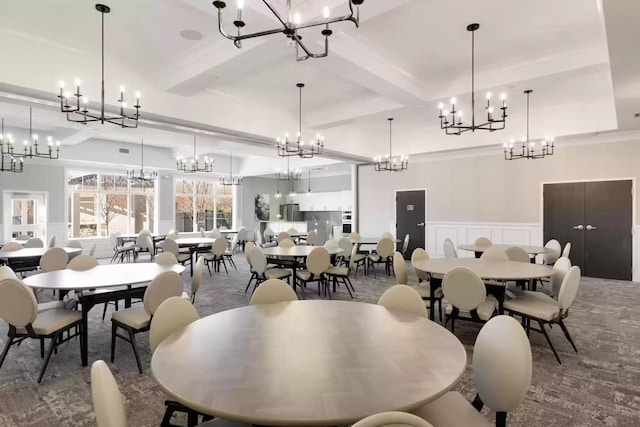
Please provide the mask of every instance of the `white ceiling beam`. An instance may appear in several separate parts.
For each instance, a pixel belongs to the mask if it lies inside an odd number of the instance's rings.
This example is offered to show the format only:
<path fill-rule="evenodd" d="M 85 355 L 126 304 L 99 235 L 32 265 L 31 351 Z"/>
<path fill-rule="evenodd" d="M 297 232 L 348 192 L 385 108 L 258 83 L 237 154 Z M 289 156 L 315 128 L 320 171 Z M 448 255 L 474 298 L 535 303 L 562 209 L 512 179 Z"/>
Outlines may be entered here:
<path fill-rule="evenodd" d="M 104 128 L 100 125 L 92 125 L 88 124 L 82 129 L 75 132 L 69 136 L 64 138 L 60 139 L 61 145 L 66 146 L 70 146 L 79 144 L 93 138 L 100 138 L 101 129 Z"/>
<path fill-rule="evenodd" d="M 358 98 L 320 111 L 316 111 L 309 114 L 306 120 L 311 128 L 320 130 L 348 124 L 355 120 L 393 110 L 404 108 L 403 104 L 397 102 L 387 98 L 378 96 L 369 96 L 371 97 Z"/>

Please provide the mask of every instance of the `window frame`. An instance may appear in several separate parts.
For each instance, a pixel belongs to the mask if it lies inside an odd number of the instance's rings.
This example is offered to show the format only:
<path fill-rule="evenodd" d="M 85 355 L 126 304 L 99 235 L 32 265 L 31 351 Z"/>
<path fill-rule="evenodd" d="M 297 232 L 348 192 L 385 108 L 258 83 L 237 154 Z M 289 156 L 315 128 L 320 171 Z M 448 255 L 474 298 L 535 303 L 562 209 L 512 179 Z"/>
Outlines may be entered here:
<path fill-rule="evenodd" d="M 197 194 L 197 183 L 202 182 L 211 184 L 213 190 L 211 194 L 205 195 L 213 199 L 213 227 L 218 229 L 217 206 L 217 202 L 218 198 L 230 199 L 232 208 L 231 223 L 231 229 L 236 229 L 237 219 L 237 186 L 231 186 L 231 194 L 218 194 L 217 189 L 220 184 L 218 179 L 212 178 L 206 179 L 206 178 L 184 175 L 175 175 L 173 181 L 173 210 L 174 214 L 173 227 L 177 229 L 176 225 L 176 221 L 178 217 L 178 213 L 176 207 L 176 201 L 177 197 L 192 197 L 192 232 L 199 232 L 197 221 L 197 200 L 198 196 L 205 196 L 204 194 Z M 177 192 L 178 181 L 192 181 L 191 187 L 192 193 Z"/>

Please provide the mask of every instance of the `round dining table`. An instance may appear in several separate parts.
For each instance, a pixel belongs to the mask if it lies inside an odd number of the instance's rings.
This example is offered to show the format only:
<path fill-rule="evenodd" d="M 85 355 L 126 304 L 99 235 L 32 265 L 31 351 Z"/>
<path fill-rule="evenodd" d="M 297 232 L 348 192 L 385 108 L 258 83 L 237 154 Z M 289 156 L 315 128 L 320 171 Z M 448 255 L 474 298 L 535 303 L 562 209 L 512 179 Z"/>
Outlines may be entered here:
<path fill-rule="evenodd" d="M 481 278 L 499 281 L 515 281 L 520 282 L 549 277 L 553 274 L 553 268 L 548 266 L 515 261 L 509 261 L 485 260 L 477 258 L 434 258 L 411 261 L 413 268 L 432 274 L 429 281 L 431 293 L 430 304 L 430 316 L 434 317 L 435 290 L 441 286 L 443 276 L 452 269 L 459 267 L 465 267 L 471 270 Z M 499 302 L 499 313 L 503 314 L 503 307 L 505 286 L 487 285 Z"/>
<path fill-rule="evenodd" d="M 179 247 L 185 247 L 189 249 L 191 257 L 190 268 L 190 273 L 193 277 L 194 255 L 195 253 L 209 251 L 216 239 L 215 238 L 201 237 L 186 237 L 184 238 L 179 238 L 175 240 Z"/>
<path fill-rule="evenodd" d="M 81 306 L 83 327 L 81 350 L 82 366 L 88 366 L 88 334 L 87 325 L 88 313 L 95 305 L 125 299 L 125 307 L 129 307 L 131 298 L 142 298 L 147 286 L 133 287 L 131 285 L 149 282 L 153 280 L 157 275 L 166 271 L 173 271 L 180 274 L 186 269 L 181 265 L 166 266 L 155 263 L 126 263 L 124 264 L 115 264 L 99 265 L 87 270 L 77 270 L 65 269 L 31 275 L 22 280 L 25 284 L 35 289 L 44 289 L 57 290 L 61 299 L 70 291 L 74 290 L 77 294 Z M 103 288 L 121 288 L 103 292 L 93 292 L 93 290 Z"/>
<path fill-rule="evenodd" d="M 498 244 L 484 245 L 468 244 L 463 245 L 458 245 L 458 249 L 468 251 L 473 251 L 478 259 L 485 251 L 491 247 L 496 247 L 505 250 L 511 247 L 519 247 L 523 249 L 528 255 L 533 255 L 532 262 L 535 262 L 535 255 L 550 253 L 554 251 L 549 248 L 543 246 L 521 245 L 516 244 L 510 245 Z"/>
<path fill-rule="evenodd" d="M 270 263 L 284 267 L 288 267 L 292 269 L 292 273 L 294 278 L 296 277 L 296 271 L 313 250 L 322 246 L 297 245 L 292 247 L 282 247 L 278 246 L 272 247 L 265 247 L 261 249 L 268 259 Z M 336 247 L 324 247 L 332 258 L 342 253 L 343 249 Z"/>
<path fill-rule="evenodd" d="M 41 258 L 49 248 L 24 248 L 13 251 L 8 251 L 0 250 L 0 261 L 4 262 L 16 272 L 23 272 L 35 270 L 37 269 Z M 79 248 L 63 247 L 70 259 L 81 253 L 83 249 Z"/>
<path fill-rule="evenodd" d="M 199 412 L 221 418 L 258 425 L 283 426 L 316 426 L 347 425 L 372 414 L 387 411 L 409 411 L 437 398 L 449 390 L 458 382 L 466 367 L 467 355 L 462 343 L 442 326 L 411 313 L 388 309 L 379 305 L 342 301 L 323 301 L 313 300 L 249 306 L 221 312 L 196 321 L 162 341 L 153 354 L 151 364 L 152 375 L 163 391 L 173 399 Z"/>

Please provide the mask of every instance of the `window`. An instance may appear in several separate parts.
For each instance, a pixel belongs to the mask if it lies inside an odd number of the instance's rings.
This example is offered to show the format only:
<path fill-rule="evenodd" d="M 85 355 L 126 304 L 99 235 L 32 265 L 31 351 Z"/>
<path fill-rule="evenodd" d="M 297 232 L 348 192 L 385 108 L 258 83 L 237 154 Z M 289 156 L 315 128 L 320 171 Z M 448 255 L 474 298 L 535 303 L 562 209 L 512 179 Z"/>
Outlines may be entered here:
<path fill-rule="evenodd" d="M 77 171 L 68 171 L 67 176 L 68 200 L 68 238 L 101 237 L 108 237 L 111 233 L 130 234 L 138 233 L 144 229 L 155 231 L 155 181 L 128 181 L 127 176 Z"/>
<path fill-rule="evenodd" d="M 198 181 L 183 179 L 176 179 L 175 184 L 175 229 L 179 232 L 188 232 L 197 231 L 203 228 L 207 230 L 220 227 L 233 228 L 233 211 L 234 191 L 232 187 L 227 187 L 217 184 L 212 181 Z"/>

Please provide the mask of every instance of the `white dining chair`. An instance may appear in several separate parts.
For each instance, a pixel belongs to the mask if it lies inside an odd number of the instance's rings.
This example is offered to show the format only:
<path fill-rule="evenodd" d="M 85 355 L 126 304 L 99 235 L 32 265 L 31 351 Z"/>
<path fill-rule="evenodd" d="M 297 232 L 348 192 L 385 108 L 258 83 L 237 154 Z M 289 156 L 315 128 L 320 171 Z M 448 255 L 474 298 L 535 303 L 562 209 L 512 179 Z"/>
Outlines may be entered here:
<path fill-rule="evenodd" d="M 507 414 L 518 408 L 524 400 L 530 387 L 532 375 L 532 354 L 528 339 L 521 325 L 514 319 L 508 316 L 501 315 L 493 318 L 484 325 L 477 336 L 473 350 L 472 363 L 473 377 L 477 393 L 472 403 L 458 392 L 449 392 L 433 401 L 411 412 L 436 426 L 451 427 L 467 426 L 482 427 L 492 427 L 492 424 L 479 411 L 486 405 L 495 415 L 495 427 L 506 427 Z M 506 368 L 509 374 L 504 374 Z"/>
<path fill-rule="evenodd" d="M 562 247 L 558 240 L 552 239 L 545 244 L 545 248 L 549 249 L 552 251 L 544 254 L 543 253 L 544 263 L 548 265 L 553 265 L 561 255 Z"/>
<path fill-rule="evenodd" d="M 240 242 L 239 238 L 237 234 L 232 240 L 228 249 L 226 248 L 222 254 L 226 270 L 226 261 L 228 261 L 233 268 L 237 271 L 237 267 L 233 258 L 234 253 L 240 253 L 240 246 L 241 240 Z M 246 239 L 242 242 L 243 246 L 242 250 L 246 252 L 246 245 L 249 243 L 254 243 L 249 240 L 250 239 Z M 218 238 L 217 237 L 216 242 Z"/>
<path fill-rule="evenodd" d="M 425 420 L 415 415 L 403 412 L 390 411 L 371 415 L 353 424 L 352 427 L 398 427 L 402 426 L 415 427 L 434 427 Z"/>
<path fill-rule="evenodd" d="M 479 246 L 490 246 L 492 245 L 492 241 L 488 238 L 484 237 L 480 237 L 475 240 L 474 245 Z"/>
<path fill-rule="evenodd" d="M 41 238 L 33 237 L 35 238 L 31 238 L 24 244 L 24 248 L 44 248 L 44 243 Z"/>
<path fill-rule="evenodd" d="M 284 239 L 282 240 L 280 240 L 278 244 L 278 247 L 286 248 L 290 248 L 296 246 L 292 239 Z"/>
<path fill-rule="evenodd" d="M 348 238 L 354 242 L 359 242 L 361 239 L 361 235 L 357 232 L 351 232 L 348 237 Z"/>
<path fill-rule="evenodd" d="M 70 260 L 65 268 L 76 271 L 83 271 L 88 270 L 95 267 L 99 265 L 97 259 L 92 256 L 88 255 L 78 255 Z"/>
<path fill-rule="evenodd" d="M 70 248 L 77 248 L 82 250 L 83 248 L 81 243 L 79 241 L 75 240 L 72 240 L 68 242 L 66 246 Z M 82 251 L 80 252 L 82 255 Z"/>
<path fill-rule="evenodd" d="M 40 260 L 40 270 L 43 272 L 48 272 L 60 270 L 65 269 L 68 263 L 69 259 L 67 252 L 62 248 L 57 248 L 53 247 L 55 248 L 48 249 L 42 256 Z"/>
<path fill-rule="evenodd" d="M 48 243 L 47 248 L 51 248 L 55 247 L 55 244 L 56 240 L 55 235 L 52 235 L 49 239 Z"/>
<path fill-rule="evenodd" d="M 162 243 L 162 247 L 163 253 L 169 253 L 173 254 L 176 259 L 180 264 L 185 265 L 191 262 L 192 258 L 190 253 L 183 253 L 179 251 L 179 247 L 175 239 L 167 237 Z"/>
<path fill-rule="evenodd" d="M 195 304 L 195 298 L 201 284 L 203 276 L 204 268 L 204 258 L 200 257 L 196 263 L 194 267 L 194 272 L 191 281 L 191 287 L 190 292 L 184 291 L 181 296 L 185 299 L 189 300 L 193 304 Z"/>
<path fill-rule="evenodd" d="M 490 261 L 508 261 L 509 258 L 505 251 L 499 247 L 492 246 L 485 250 L 480 257 L 481 260 Z"/>
<path fill-rule="evenodd" d="M 92 244 L 88 253 L 88 255 L 93 256 L 95 255 L 96 247 L 97 247 L 96 243 L 92 243 Z"/>
<path fill-rule="evenodd" d="M 151 318 L 160 304 L 165 300 L 173 296 L 181 296 L 183 288 L 182 279 L 178 273 L 171 271 L 166 271 L 158 275 L 151 281 L 144 294 L 142 306 L 132 307 L 112 313 L 111 364 L 115 359 L 115 350 L 116 338 L 120 338 L 131 343 L 134 353 L 140 374 L 143 373 L 142 365 L 139 357 L 138 347 L 135 338 L 135 334 L 149 330 Z M 127 332 L 127 336 L 118 334 L 118 329 L 122 329 Z"/>
<path fill-rule="evenodd" d="M 410 235 L 408 234 L 406 234 L 404 240 L 403 239 L 402 251 L 402 255 L 405 257 L 409 246 L 410 239 Z"/>
<path fill-rule="evenodd" d="M 12 278 L 17 279 L 17 275 L 15 273 L 9 266 L 3 265 L 1 266 L 0 267 L 0 281 L 6 278 Z"/>
<path fill-rule="evenodd" d="M 20 243 L 11 241 L 4 244 L 1 249 L 6 252 L 14 251 L 24 249 L 24 246 Z"/>
<path fill-rule="evenodd" d="M 30 238 L 30 236 L 21 234 L 14 238 L 18 242 L 25 242 L 29 240 Z"/>
<path fill-rule="evenodd" d="M 250 263 L 256 281 L 253 292 L 259 284 L 270 279 L 282 279 L 286 278 L 290 282 L 291 271 L 278 268 L 267 268 L 267 260 L 261 248 L 256 246 L 251 250 L 250 259 Z M 250 281 L 245 290 L 245 294 L 249 287 Z"/>
<path fill-rule="evenodd" d="M 286 232 L 283 231 L 278 234 L 276 239 L 277 243 L 279 243 L 283 240 L 288 239 L 288 240 L 292 240 L 290 234 Z"/>
<path fill-rule="evenodd" d="M 163 251 L 163 252 L 159 254 L 154 258 L 154 262 L 157 264 L 165 266 L 169 266 L 178 264 L 178 261 L 176 257 L 173 253 L 167 251 Z"/>
<path fill-rule="evenodd" d="M 317 238 L 317 233 L 314 229 L 307 234 L 307 236 L 306 241 L 307 245 L 313 246 L 316 242 Z"/>
<path fill-rule="evenodd" d="M 572 245 L 571 242 L 567 242 L 569 243 L 566 243 L 564 248 L 562 252 L 562 257 L 570 258 L 570 254 Z"/>
<path fill-rule="evenodd" d="M 518 246 L 512 246 L 504 250 L 505 253 L 510 261 L 520 262 L 525 263 L 530 263 L 531 259 L 526 251 L 522 248 Z M 508 295 L 512 296 L 521 292 L 525 290 L 526 282 L 522 281 L 523 282 L 507 282 L 506 286 L 506 290 Z"/>
<path fill-rule="evenodd" d="M 250 299 L 249 305 L 271 304 L 291 301 L 297 301 L 298 299 L 296 292 L 292 289 L 290 285 L 279 279 L 270 279 L 261 283 L 255 290 Z"/>
<path fill-rule="evenodd" d="M 545 325 L 558 324 L 576 353 L 577 353 L 577 348 L 574 343 L 563 320 L 568 316 L 569 310 L 575 299 L 580 284 L 581 272 L 579 266 L 572 266 L 564 277 L 559 291 L 557 300 L 541 292 L 526 292 L 512 299 L 505 302 L 504 307 L 505 311 L 520 316 L 526 321 L 527 331 L 532 330 L 542 333 L 545 337 L 558 363 L 561 364 L 560 358 L 546 330 Z M 540 329 L 530 328 L 530 320 L 536 321 Z"/>
<path fill-rule="evenodd" d="M 393 234 L 390 232 L 384 232 L 380 237 L 381 239 L 384 238 L 390 239 L 393 240 Z"/>
<path fill-rule="evenodd" d="M 297 229 L 293 228 L 289 228 L 286 232 L 291 236 L 294 235 L 299 234 Z"/>
<path fill-rule="evenodd" d="M 349 268 L 354 270 L 354 278 L 358 277 L 357 276 L 358 267 L 362 266 L 365 274 L 366 274 L 367 262 L 368 256 L 365 254 L 358 253 L 359 245 L 356 243 L 352 245 L 349 260 Z"/>
<path fill-rule="evenodd" d="M 307 284 L 314 282 L 318 283 L 318 295 L 320 295 L 320 289 L 323 288 L 324 294 L 329 296 L 331 299 L 331 293 L 328 285 L 327 276 L 324 274 L 331 265 L 329 252 L 323 247 L 317 247 L 308 254 L 306 261 L 306 269 L 300 270 L 296 272 L 296 277 L 294 280 L 294 291 L 299 285 L 304 295 L 304 290 Z"/>
<path fill-rule="evenodd" d="M 394 249 L 394 244 L 392 239 L 387 237 L 382 237 L 377 244 L 375 253 L 369 255 L 368 260 L 369 266 L 369 270 L 373 268 L 374 276 L 376 276 L 376 272 L 375 267 L 376 264 L 384 264 L 386 273 L 389 275 L 391 274 L 391 260 L 393 255 Z"/>
<path fill-rule="evenodd" d="M 444 254 L 445 258 L 458 258 L 458 256 L 456 248 L 451 239 L 447 238 L 446 238 L 443 243 Z"/>
<path fill-rule="evenodd" d="M 97 427 L 126 427 L 129 425 L 127 418 L 123 397 L 112 373 L 107 364 L 102 360 L 98 360 L 93 363 L 91 369 L 91 391 Z"/>
<path fill-rule="evenodd" d="M 395 310 L 408 312 L 428 319 L 428 311 L 421 297 L 415 290 L 408 286 L 401 284 L 403 285 L 394 285 L 386 290 L 381 296 L 378 301 L 378 305 L 381 305 L 390 310 Z"/>
<path fill-rule="evenodd" d="M 215 272 L 220 272 L 220 267 L 221 263 L 225 269 L 225 271 L 228 275 L 228 271 L 224 255 L 227 250 L 227 242 L 224 237 L 220 237 L 214 240 L 212 245 L 211 250 L 203 254 L 202 257 L 207 266 L 207 267 L 211 277 L 212 275 L 211 265 L 213 265 Z"/>
<path fill-rule="evenodd" d="M 482 323 L 490 319 L 496 312 L 497 300 L 491 296 L 487 296 L 485 284 L 481 278 L 473 271 L 465 267 L 456 267 L 449 271 L 443 278 L 442 287 L 444 297 L 448 303 L 445 310 L 445 326 L 448 321 L 451 321 L 451 330 L 453 334 L 456 319 L 467 320 Z"/>
<path fill-rule="evenodd" d="M 62 341 L 62 334 L 75 328 L 77 332 L 69 335 L 65 341 L 82 334 L 82 315 L 80 311 L 57 308 L 40 311 L 33 290 L 27 286 L 20 280 L 14 277 L 7 277 L 0 281 L 0 317 L 9 325 L 8 334 L 3 351 L 0 356 L 0 368 L 1 368 L 12 345 L 19 345 L 25 339 L 30 338 L 39 340 L 41 344 L 41 356 L 44 360 L 36 383 L 41 383 L 44 374 L 53 352 Z M 50 339 L 49 347 L 45 358 L 44 345 L 44 339 Z"/>
<path fill-rule="evenodd" d="M 325 272 L 328 280 L 334 284 L 334 288 L 340 283 L 344 284 L 352 299 L 355 289 L 349 277 L 350 270 L 353 269 L 357 271 L 358 263 L 363 264 L 366 257 L 360 254 L 360 258 L 357 258 L 357 247 L 347 238 L 341 238 L 338 243 L 340 248 L 343 249 L 343 254 L 348 253 L 349 255 L 345 257 L 343 255 L 343 260 L 346 264 L 346 268 L 339 265 L 330 265 Z"/>
<path fill-rule="evenodd" d="M 418 284 L 412 286 L 424 301 L 431 302 L 431 282 L 430 284 L 431 275 L 424 271 L 414 268 L 414 270 L 418 279 Z M 439 319 L 442 323 L 442 316 L 443 312 L 442 307 L 442 301 L 443 297 L 442 288 L 440 287 L 434 290 L 433 297 L 434 301 L 438 304 Z M 430 258 L 428 254 L 423 248 L 416 248 L 413 252 L 411 258 L 411 262 Z M 396 262 L 400 264 L 400 259 L 396 260 L 394 254 L 394 271 L 397 267 Z M 403 256 L 401 261 L 404 261 Z"/>
<path fill-rule="evenodd" d="M 561 257 L 553 264 L 553 273 L 550 279 L 550 296 L 554 297 L 558 296 L 563 282 L 566 275 L 570 268 L 572 267 L 571 262 L 568 257 Z"/>

